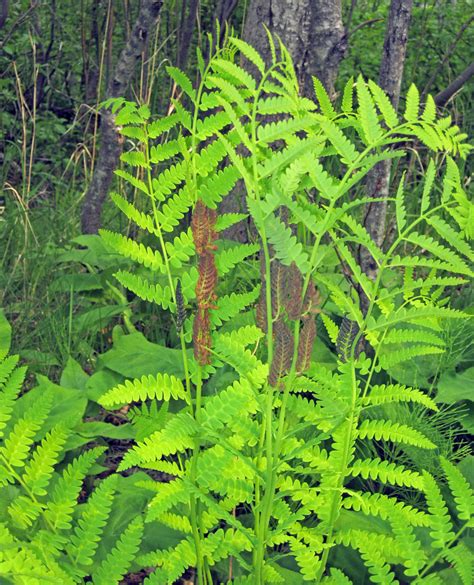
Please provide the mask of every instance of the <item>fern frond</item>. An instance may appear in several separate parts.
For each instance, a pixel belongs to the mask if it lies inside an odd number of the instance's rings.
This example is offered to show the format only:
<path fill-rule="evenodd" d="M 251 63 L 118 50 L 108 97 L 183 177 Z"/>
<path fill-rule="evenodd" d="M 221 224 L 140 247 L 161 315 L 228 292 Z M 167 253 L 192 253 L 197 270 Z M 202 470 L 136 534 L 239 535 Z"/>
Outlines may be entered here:
<path fill-rule="evenodd" d="M 405 522 L 413 526 L 428 526 L 430 521 L 428 514 L 392 497 L 380 493 L 356 492 L 354 494 L 344 498 L 341 503 L 344 508 L 362 512 L 367 515 L 378 516 L 384 520 L 388 519 L 395 513 L 403 518 Z"/>
<path fill-rule="evenodd" d="M 73 532 L 70 539 L 72 546 L 74 564 L 86 566 L 91 565 L 106 523 L 111 511 L 116 484 L 117 477 L 113 475 L 101 481 L 89 497 L 87 501 L 80 509 L 80 514 Z"/>
<path fill-rule="evenodd" d="M 437 346 L 421 345 L 412 345 L 414 346 L 400 349 L 396 351 L 387 350 L 387 353 L 382 353 L 379 357 L 380 365 L 386 370 L 398 364 L 423 355 L 431 355 L 444 353 L 444 349 Z"/>
<path fill-rule="evenodd" d="M 474 578 L 474 565 L 473 552 L 462 542 L 461 542 L 455 546 L 451 548 L 444 553 L 444 558 L 453 566 L 463 585 L 472 585 Z"/>
<path fill-rule="evenodd" d="M 472 276 L 472 272 L 462 258 L 459 257 L 457 253 L 450 249 L 443 246 L 438 242 L 429 236 L 424 235 L 416 232 L 412 232 L 405 236 L 406 241 L 410 242 L 428 251 L 441 260 L 451 264 L 451 272 Z"/>
<path fill-rule="evenodd" d="M 373 97 L 376 104 L 378 108 L 382 115 L 385 122 L 389 128 L 394 128 L 399 125 L 399 122 L 397 114 L 389 98 L 385 92 L 376 84 L 373 81 L 369 80 L 368 84 Z"/>
<path fill-rule="evenodd" d="M 354 145 L 337 125 L 329 120 L 321 120 L 321 126 L 329 140 L 341 157 L 341 162 L 348 165 L 354 163 L 358 156 L 358 153 Z"/>
<path fill-rule="evenodd" d="M 20 468 L 24 466 L 31 447 L 35 440 L 36 435 L 42 426 L 50 411 L 52 398 L 50 394 L 45 394 L 32 405 L 28 409 L 23 416 L 14 426 L 10 432 L 6 437 L 3 444 L 0 448 L 0 460 L 9 468 Z M 4 481 L 3 477 L 0 483 Z"/>
<path fill-rule="evenodd" d="M 412 487 L 418 489 L 422 489 L 423 485 L 423 479 L 421 475 L 416 472 L 409 470 L 401 465 L 397 465 L 388 461 L 384 461 L 377 457 L 377 458 L 362 460 L 355 460 L 349 470 L 350 474 L 354 476 L 360 476 L 365 479 L 379 480 L 384 483 L 389 483 L 393 485 L 397 485 L 403 487 Z"/>
<path fill-rule="evenodd" d="M 16 399 L 21 391 L 22 385 L 25 378 L 27 369 L 24 367 L 17 368 L 11 371 L 9 365 L 6 369 L 2 367 L 6 360 L 0 364 L 1 374 L 2 378 L 0 378 L 0 438 L 2 438 L 4 434 L 4 430 L 11 417 Z M 16 356 L 15 363 L 18 358 Z M 6 373 L 10 371 L 12 373 Z"/>
<path fill-rule="evenodd" d="M 135 188 L 141 191 L 149 196 L 150 194 L 148 188 L 144 182 L 140 179 L 136 177 L 128 172 L 120 169 L 115 170 L 115 174 L 120 177 L 126 182 Z"/>
<path fill-rule="evenodd" d="M 405 110 L 404 117 L 407 121 L 413 123 L 417 122 L 419 110 L 420 100 L 419 92 L 415 85 L 411 84 L 407 94 L 406 106 Z"/>
<path fill-rule="evenodd" d="M 181 380 L 172 375 L 159 373 L 155 375 L 145 375 L 140 379 L 136 379 L 132 381 L 128 380 L 106 392 L 99 400 L 99 403 L 106 407 L 151 399 L 162 400 L 167 402 L 172 399 L 177 400 L 187 400 L 188 396 Z"/>
<path fill-rule="evenodd" d="M 153 270 L 164 270 L 164 263 L 160 253 L 156 250 L 151 249 L 151 248 L 124 236 L 120 234 L 109 231 L 102 228 L 99 232 L 104 242 L 118 253 L 139 263 Z"/>
<path fill-rule="evenodd" d="M 143 533 L 143 521 L 138 517 L 131 522 L 125 529 L 113 548 L 97 568 L 93 570 L 92 579 L 93 585 L 110 585 L 114 583 L 119 583 L 135 558 L 139 548 Z"/>
<path fill-rule="evenodd" d="M 118 193 L 112 192 L 111 194 L 111 198 L 114 203 L 124 214 L 130 221 L 132 221 L 141 228 L 152 234 L 156 234 L 156 230 L 153 219 L 152 217 L 138 210 L 134 205 L 130 203 Z"/>
<path fill-rule="evenodd" d="M 397 384 L 392 384 L 388 385 L 382 385 L 372 386 L 368 395 L 361 399 L 362 406 L 378 406 L 384 404 L 395 402 L 409 402 L 418 403 L 432 410 L 437 411 L 439 410 L 435 402 L 428 396 L 420 390 L 411 388 Z"/>
<path fill-rule="evenodd" d="M 241 244 L 219 251 L 216 255 L 216 265 L 220 276 L 224 275 L 237 266 L 245 259 L 259 251 L 260 247 L 259 244 Z"/>
<path fill-rule="evenodd" d="M 71 522 L 74 509 L 77 503 L 77 499 L 81 490 L 83 481 L 93 464 L 97 459 L 106 449 L 102 447 L 97 447 L 87 451 L 72 461 L 63 472 L 61 476 L 55 484 L 52 494 L 44 513 L 46 518 L 54 530 L 68 530 L 71 526 Z"/>
<path fill-rule="evenodd" d="M 117 279 L 123 286 L 142 299 L 146 301 L 153 302 L 166 309 L 170 308 L 174 309 L 174 302 L 172 298 L 172 291 L 168 285 L 162 286 L 159 284 L 151 284 L 148 280 L 130 272 L 121 270 L 114 274 Z"/>
<path fill-rule="evenodd" d="M 428 509 L 431 515 L 431 526 L 430 535 L 433 541 L 432 546 L 436 548 L 444 549 L 454 538 L 453 525 L 446 504 L 442 496 L 439 486 L 431 474 L 423 469 L 423 480 L 422 489 L 424 490 Z"/>
<path fill-rule="evenodd" d="M 459 519 L 467 522 L 472 526 L 474 513 L 474 492 L 467 480 L 454 464 L 444 457 L 440 457 L 440 463 L 448 482 L 449 487 L 453 495 L 457 510 Z"/>
<path fill-rule="evenodd" d="M 198 428 L 196 421 L 192 418 L 188 412 L 180 412 L 170 419 L 161 430 L 155 432 L 130 450 L 127 453 L 120 464 L 117 470 L 122 471 L 136 465 L 141 465 L 145 467 L 148 462 L 153 462 L 158 460 L 165 456 L 174 454 L 193 447 L 194 443 L 194 435 Z"/>
<path fill-rule="evenodd" d="M 436 231 L 439 236 L 453 247 L 458 252 L 462 254 L 472 262 L 474 259 L 474 253 L 470 245 L 463 239 L 461 235 L 457 232 L 444 220 L 440 217 L 433 214 L 426 218 L 427 223 Z"/>
<path fill-rule="evenodd" d="M 68 435 L 67 431 L 61 427 L 55 427 L 48 433 L 34 452 L 26 467 L 22 476 L 22 480 L 23 484 L 28 486 L 28 491 L 33 495 L 42 496 L 47 494 L 46 488 L 52 476 L 54 470 L 54 466 L 57 462 Z"/>
<path fill-rule="evenodd" d="M 297 241 L 290 228 L 286 226 L 277 218 L 272 214 L 266 218 L 265 223 L 268 239 L 274 247 L 275 255 L 284 265 L 289 266 L 294 262 L 302 274 L 306 274 L 310 268 L 309 258 L 307 253 L 303 249 L 302 244 Z"/>
<path fill-rule="evenodd" d="M 383 136 L 383 131 L 378 121 L 377 115 L 373 101 L 365 82 L 360 75 L 356 84 L 356 88 L 359 106 L 358 109 L 365 144 L 370 145 L 375 144 Z"/>
<path fill-rule="evenodd" d="M 404 573 L 408 576 L 418 576 L 421 570 L 427 562 L 427 557 L 411 525 L 406 522 L 406 518 L 396 510 L 389 518 L 396 541 L 403 553 L 403 559 L 402 563 L 405 569 Z"/>
<path fill-rule="evenodd" d="M 220 201 L 231 192 L 240 176 L 239 170 L 232 166 L 229 166 L 214 173 L 201 183 L 198 192 L 198 197 L 210 208 L 215 209 Z"/>
<path fill-rule="evenodd" d="M 195 253 L 195 249 L 191 227 L 186 231 L 182 231 L 179 235 L 174 238 L 173 242 L 166 242 L 165 246 L 168 254 L 168 260 L 170 265 L 175 268 L 181 268 L 185 262 L 188 262 Z"/>
<path fill-rule="evenodd" d="M 255 302 L 259 296 L 260 292 L 260 285 L 257 285 L 253 290 L 245 293 L 232 293 L 228 295 L 221 296 L 218 301 L 217 309 L 214 309 L 211 314 L 211 321 L 213 325 L 220 326 L 225 322 L 231 320 L 244 310 L 247 307 Z"/>
<path fill-rule="evenodd" d="M 172 232 L 195 202 L 195 196 L 193 192 L 185 186 L 177 192 L 174 196 L 167 198 L 166 202 L 162 205 L 161 209 L 157 211 L 157 219 L 163 232 Z"/>
<path fill-rule="evenodd" d="M 321 82 L 317 77 L 312 76 L 313 85 L 315 93 L 321 112 L 325 117 L 330 119 L 335 117 L 335 111 L 331 101 L 324 86 Z"/>
<path fill-rule="evenodd" d="M 387 441 L 398 443 L 402 443 L 428 449 L 433 449 L 437 446 L 420 432 L 413 428 L 399 423 L 394 423 L 389 420 L 371 419 L 365 419 L 360 425 L 358 429 L 357 434 L 360 439 L 366 438 L 379 440 L 383 439 Z"/>

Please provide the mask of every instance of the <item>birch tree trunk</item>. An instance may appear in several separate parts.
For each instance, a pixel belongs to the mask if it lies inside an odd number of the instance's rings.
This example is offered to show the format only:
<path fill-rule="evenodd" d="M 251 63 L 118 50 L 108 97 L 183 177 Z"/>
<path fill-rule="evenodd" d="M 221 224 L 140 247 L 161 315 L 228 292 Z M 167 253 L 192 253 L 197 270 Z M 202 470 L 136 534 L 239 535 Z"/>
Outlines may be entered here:
<path fill-rule="evenodd" d="M 380 69 L 379 84 L 388 96 L 396 110 L 398 106 L 407 45 L 409 24 L 412 10 L 413 0 L 392 0 L 387 25 Z M 384 201 L 369 203 L 365 211 L 365 226 L 373 240 L 379 247 L 383 245 L 386 232 L 387 199 L 389 192 L 391 161 L 381 161 L 368 175 L 366 186 L 367 196 L 374 198 L 385 198 Z M 360 248 L 360 264 L 362 269 L 370 278 L 375 279 L 377 272 L 377 268 L 371 256 L 365 248 Z M 368 303 L 362 294 L 362 308 Z"/>
<path fill-rule="evenodd" d="M 100 133 L 101 145 L 91 182 L 85 196 L 81 219 L 81 228 L 83 233 L 96 234 L 101 224 L 101 214 L 122 149 L 122 143 L 114 122 L 114 117 L 110 110 L 106 109 L 101 112 L 101 122 Z M 119 57 L 107 87 L 106 98 L 124 96 L 130 80 L 133 76 L 137 62 L 141 56 L 147 44 L 152 30 L 158 18 L 162 5 L 162 0 L 142 0 L 139 13 L 129 39 Z"/>

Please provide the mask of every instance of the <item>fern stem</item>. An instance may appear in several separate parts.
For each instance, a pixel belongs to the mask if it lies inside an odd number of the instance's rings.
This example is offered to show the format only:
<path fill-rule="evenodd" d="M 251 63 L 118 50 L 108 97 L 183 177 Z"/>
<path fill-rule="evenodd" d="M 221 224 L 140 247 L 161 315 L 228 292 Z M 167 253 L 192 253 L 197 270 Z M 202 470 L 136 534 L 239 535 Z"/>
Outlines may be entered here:
<path fill-rule="evenodd" d="M 325 547 L 320 562 L 315 579 L 315 583 L 320 583 L 325 571 L 331 548 L 333 544 L 334 526 L 340 507 L 340 503 L 342 490 L 347 473 L 352 446 L 354 442 L 353 429 L 359 418 L 356 411 L 357 393 L 357 385 L 356 374 L 353 359 L 351 365 L 352 396 L 351 403 L 351 410 L 348 416 L 348 430 L 346 434 L 342 459 L 342 463 L 339 474 L 339 478 L 332 497 Z"/>
<path fill-rule="evenodd" d="M 202 549 L 203 532 L 202 527 L 202 518 L 200 508 L 195 494 L 192 494 L 190 498 L 191 524 L 196 553 L 197 575 L 198 585 L 207 585 L 207 576 L 204 556 Z M 196 398 L 194 415 L 197 422 L 199 422 L 200 418 L 202 391 L 202 371 L 201 366 L 197 364 Z M 190 478 L 193 485 L 197 482 L 197 467 L 200 450 L 200 439 L 196 438 L 191 463 Z M 212 584 L 212 580 L 209 582 Z"/>

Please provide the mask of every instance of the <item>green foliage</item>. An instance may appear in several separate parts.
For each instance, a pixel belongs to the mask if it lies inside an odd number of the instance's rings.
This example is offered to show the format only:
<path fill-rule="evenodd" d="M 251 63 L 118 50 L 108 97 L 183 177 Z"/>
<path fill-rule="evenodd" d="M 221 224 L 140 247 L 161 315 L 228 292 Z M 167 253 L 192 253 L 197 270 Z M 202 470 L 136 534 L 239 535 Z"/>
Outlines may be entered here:
<path fill-rule="evenodd" d="M 346 583 L 350 580 L 332 564 L 346 547 L 357 551 L 366 581 L 395 584 L 401 573 L 412 582 L 436 582 L 438 571 L 451 563 L 464 581 L 471 565 L 462 561 L 463 533 L 472 523 L 470 486 L 458 468 L 446 458 L 440 460 L 458 515 L 453 519 L 444 497 L 445 481 L 416 466 L 421 452 L 437 461 L 441 446 L 430 433 L 390 416 L 390 407 L 440 411 L 431 394 L 390 380 L 386 372 L 421 356 L 443 354 L 446 345 L 441 332 L 445 319 L 467 319 L 467 314 L 449 307 L 443 290 L 461 285 L 473 274 L 467 261 L 473 258 L 465 233 L 468 209 L 456 157 L 464 158 L 471 149 L 457 127 L 437 118 L 430 101 L 421 112 L 419 91 L 412 85 L 401 121 L 384 91 L 360 78 L 345 87 L 342 109 L 331 102 L 320 81 L 314 80 L 316 101 L 301 97 L 287 49 L 272 45 L 273 63 L 269 69 L 251 46 L 231 37 L 228 45 L 215 48 L 195 90 L 185 75 L 172 67 L 169 74 L 190 98 L 168 119 L 153 121 L 138 114 L 138 107 L 121 102 L 117 107 L 123 128 L 141 127 L 141 155 L 123 159 L 133 167 L 146 170 L 139 182 L 125 170 L 119 176 L 146 196 L 145 213 L 114 196 L 118 208 L 146 234 L 133 240 L 105 231 L 104 240 L 138 266 L 115 274 L 122 285 L 143 300 L 152 301 L 181 321 L 174 334 L 181 351 L 181 365 L 114 386 L 98 400 L 108 408 L 142 400 L 145 404 L 132 410 L 134 425 L 143 417 L 140 436 L 118 466 L 120 471 L 136 467 L 171 474 L 168 483 L 146 481 L 153 495 L 145 520 L 169 526 L 180 535 L 175 547 L 158 546 L 138 559 L 142 565 L 155 567 L 147 583 L 172 583 L 193 565 L 202 584 L 225 580 L 231 558 L 237 583 Z M 432 151 L 416 213 L 412 213 L 403 179 L 390 204 L 396 219 L 395 235 L 386 250 L 375 246 L 358 215 L 366 200 L 356 195 L 363 179 L 376 163 L 405 155 L 403 148 L 420 140 Z M 240 180 L 252 223 L 250 244 L 229 243 L 213 225 L 197 226 L 218 205 Z M 322 366 L 315 350 L 315 316 L 324 309 L 322 318 L 338 356 L 331 354 L 331 370 Z M 359 267 L 360 246 L 370 251 L 378 270 L 374 282 Z M 219 218 L 219 230 L 247 218 L 242 214 Z M 154 140 L 172 127 L 180 138 L 156 145 Z M 238 64 L 238 52 L 255 65 L 255 75 Z M 204 342 L 210 358 L 202 361 L 197 350 Z M 193 212 L 190 232 L 182 219 Z M 258 298 L 256 326 L 251 308 Z M 352 285 L 344 283 L 339 262 Z M 186 349 L 193 341 L 194 357 Z"/>
<path fill-rule="evenodd" d="M 84 481 L 99 471 L 93 467 L 105 451 L 104 447 L 93 447 L 71 457 L 67 443 L 73 439 L 73 430 L 67 426 L 68 419 L 56 424 L 53 415 L 53 393 L 46 391 L 35 395 L 26 408 L 18 397 L 25 377 L 26 368 L 16 368 L 17 356 L 8 356 L 9 336 L 7 324 L 2 320 L 0 373 L 0 500 L 2 504 L 0 515 L 0 578 L 6 582 L 17 584 L 37 584 L 49 582 L 69 584 L 80 583 L 91 574 L 94 564 L 101 562 L 96 582 L 119 583 L 129 567 L 140 540 L 141 532 L 138 528 L 126 532 L 118 542 L 117 547 L 123 554 L 117 563 L 117 551 L 113 550 L 103 561 L 98 553 L 98 545 L 106 530 L 113 500 L 115 475 L 103 481 L 93 490 L 88 489 L 86 503 L 79 503 L 79 497 L 85 498 Z M 133 526 L 140 526 L 138 518 Z"/>

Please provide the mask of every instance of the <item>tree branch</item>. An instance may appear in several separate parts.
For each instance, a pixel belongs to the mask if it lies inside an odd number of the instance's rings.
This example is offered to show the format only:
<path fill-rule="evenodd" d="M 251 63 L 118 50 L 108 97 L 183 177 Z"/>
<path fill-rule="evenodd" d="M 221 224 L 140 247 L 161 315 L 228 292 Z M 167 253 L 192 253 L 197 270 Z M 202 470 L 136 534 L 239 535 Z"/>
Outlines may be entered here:
<path fill-rule="evenodd" d="M 459 91 L 469 80 L 474 74 L 474 61 L 449 85 L 449 86 L 437 94 L 434 98 L 435 103 L 437 107 L 441 107 L 445 105 L 455 93 Z"/>

